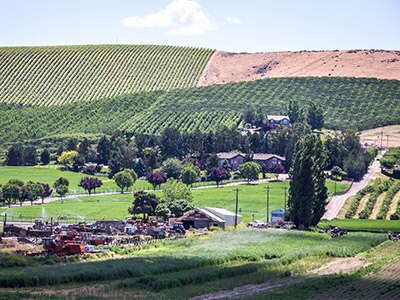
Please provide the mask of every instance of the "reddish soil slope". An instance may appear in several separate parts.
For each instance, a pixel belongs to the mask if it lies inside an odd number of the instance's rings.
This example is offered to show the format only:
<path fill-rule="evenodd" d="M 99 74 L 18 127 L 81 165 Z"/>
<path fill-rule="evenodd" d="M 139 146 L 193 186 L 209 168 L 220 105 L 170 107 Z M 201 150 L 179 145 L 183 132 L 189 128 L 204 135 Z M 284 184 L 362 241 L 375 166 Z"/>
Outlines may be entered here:
<path fill-rule="evenodd" d="M 350 50 L 348 51 L 311 51 L 289 52 L 251 53 L 241 53 L 217 52 L 213 54 L 199 81 L 198 86 L 202 86 L 232 82 L 251 81 L 264 78 L 275 77 L 294 77 L 317 76 L 354 77 L 368 77 L 384 79 L 393 79 L 400 80 L 400 51 L 372 50 Z"/>

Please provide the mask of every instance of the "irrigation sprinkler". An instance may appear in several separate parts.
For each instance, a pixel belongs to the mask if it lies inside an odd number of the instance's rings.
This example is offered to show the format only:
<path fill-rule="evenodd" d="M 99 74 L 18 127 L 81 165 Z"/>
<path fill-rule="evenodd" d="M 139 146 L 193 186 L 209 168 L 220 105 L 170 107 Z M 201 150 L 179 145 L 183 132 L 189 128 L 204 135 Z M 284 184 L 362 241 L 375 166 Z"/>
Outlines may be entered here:
<path fill-rule="evenodd" d="M 284 209 L 286 213 L 287 198 L 287 187 L 284 187 Z"/>
<path fill-rule="evenodd" d="M 269 223 L 269 193 L 270 189 L 269 185 L 267 185 L 267 223 Z"/>

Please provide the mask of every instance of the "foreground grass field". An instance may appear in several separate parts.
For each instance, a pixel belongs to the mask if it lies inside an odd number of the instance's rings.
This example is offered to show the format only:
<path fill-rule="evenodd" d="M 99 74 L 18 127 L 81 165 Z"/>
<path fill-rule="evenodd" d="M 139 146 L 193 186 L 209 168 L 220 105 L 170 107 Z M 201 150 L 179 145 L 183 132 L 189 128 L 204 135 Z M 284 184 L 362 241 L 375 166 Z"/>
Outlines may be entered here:
<path fill-rule="evenodd" d="M 380 244 L 386 239 L 386 235 L 366 233 L 355 233 L 334 239 L 325 234 L 298 231 L 245 229 L 236 231 L 215 233 L 207 236 L 186 238 L 178 241 L 168 241 L 145 246 L 139 251 L 133 248 L 112 248 L 119 255 L 117 259 L 92 262 L 75 263 L 28 267 L 31 265 L 17 267 L 10 265 L 1 269 L 0 276 L 0 295 L 17 299 L 32 298 L 48 295 L 56 299 L 95 296 L 99 298 L 160 299 L 186 299 L 190 297 L 220 290 L 227 290 L 246 284 L 264 282 L 268 280 L 304 274 L 308 270 L 316 268 L 336 257 L 353 256 Z"/>
<path fill-rule="evenodd" d="M 327 229 L 329 225 L 343 227 L 349 230 L 354 231 L 382 232 L 400 232 L 400 220 L 380 220 L 358 219 L 341 219 L 343 220 L 327 221 L 321 221 L 318 226 L 324 229 Z"/>
<path fill-rule="evenodd" d="M 0 210 L 3 216 L 6 212 L 9 217 L 22 218 L 34 218 L 39 217 L 47 219 L 51 217 L 56 221 L 60 215 L 74 222 L 84 220 L 111 219 L 124 219 L 129 215 L 127 210 L 132 204 L 133 199 L 132 194 L 113 194 L 111 195 L 95 195 L 88 197 L 81 197 L 57 201 L 44 205 L 40 205 L 16 207 Z M 235 189 L 239 188 L 239 212 L 243 217 L 243 221 L 246 222 L 256 219 L 261 219 L 266 220 L 266 202 L 267 184 L 260 184 L 258 185 L 245 185 L 216 188 L 201 188 L 192 190 L 194 197 L 194 205 L 198 207 L 219 207 L 227 209 L 231 211 L 235 211 Z M 289 181 L 283 182 L 273 182 L 269 183 L 270 191 L 270 210 L 283 208 L 284 202 L 284 189 L 289 187 Z M 344 183 L 337 184 L 337 190 L 344 190 L 348 187 L 348 183 Z M 327 181 L 328 190 L 332 193 L 334 184 L 333 182 Z M 146 184 L 139 181 L 138 185 L 133 186 L 136 190 L 140 184 Z M 155 191 L 156 195 L 161 195 L 161 191 Z"/>

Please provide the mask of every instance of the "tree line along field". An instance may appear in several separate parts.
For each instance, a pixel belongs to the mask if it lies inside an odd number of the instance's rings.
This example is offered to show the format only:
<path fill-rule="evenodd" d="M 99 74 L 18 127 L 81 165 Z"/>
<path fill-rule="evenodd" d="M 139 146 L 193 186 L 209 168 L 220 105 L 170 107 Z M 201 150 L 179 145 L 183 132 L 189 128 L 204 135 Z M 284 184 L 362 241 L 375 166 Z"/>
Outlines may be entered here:
<path fill-rule="evenodd" d="M 6 213 L 11 218 L 43 218 L 47 220 L 51 217 L 55 220 L 61 215 L 73 221 L 80 220 L 88 220 L 92 221 L 100 219 L 124 219 L 129 216 L 127 209 L 132 206 L 133 198 L 132 193 L 125 193 L 127 194 L 97 195 L 60 200 L 44 205 L 22 206 L 0 209 L 2 216 Z M 241 185 L 237 187 L 231 186 L 216 188 L 206 188 L 192 189 L 192 193 L 194 197 L 193 204 L 197 207 L 221 207 L 233 212 L 235 211 L 235 189 L 239 188 L 239 213 L 243 218 L 243 222 L 248 222 L 257 219 L 261 219 L 266 220 L 267 195 L 267 184 L 262 184 L 252 185 Z M 270 191 L 270 211 L 284 207 L 284 189 L 289 187 L 289 183 L 285 181 L 283 182 L 273 182 L 269 183 Z M 150 184 L 142 180 L 138 180 L 132 188 L 134 190 L 151 189 Z M 348 188 L 349 184 L 345 182 L 337 184 L 337 192 L 340 193 L 344 191 Z M 327 180 L 326 184 L 329 194 L 332 194 L 334 190 L 334 182 Z M 158 190 L 153 192 L 159 196 L 163 194 Z M 77 173 L 76 188 L 79 177 Z M 70 183 L 70 190 L 74 188 Z M 115 183 L 112 181 L 110 185 Z M 104 190 L 103 186 L 100 190 Z"/>
<path fill-rule="evenodd" d="M 286 114 L 286 103 L 292 99 L 299 102 L 301 107 L 307 106 L 309 99 L 317 102 L 325 112 L 325 127 L 336 129 L 366 129 L 400 122 L 400 85 L 394 80 L 343 78 L 275 78 L 250 82 L 183 89 L 132 94 L 106 99 L 45 107 L 13 105 L 7 104 L 0 105 L 0 127 L 5 129 L 0 132 L 0 144 L 5 150 L 11 143 L 49 138 L 63 134 L 77 135 L 100 134 L 110 134 L 117 129 L 137 133 L 160 134 L 166 127 L 174 127 L 183 132 L 193 132 L 197 130 L 204 132 L 210 132 L 225 126 L 235 129 L 241 122 L 242 113 L 252 107 L 258 107 L 268 114 Z"/>
<path fill-rule="evenodd" d="M 27 105 L 39 105 L 43 106 L 58 105 L 75 102 L 102 99 L 130 93 L 159 90 L 168 90 L 195 86 L 199 79 L 204 68 L 214 51 L 210 49 L 167 46 L 144 45 L 88 45 L 84 46 L 30 47 L 0 47 L 0 102 Z"/>
<path fill-rule="evenodd" d="M 54 166 L 47 166 L 22 167 L 6 166 L 0 166 L 0 185 L 7 183 L 11 179 L 19 179 L 25 182 L 31 181 L 48 183 L 51 187 L 58 178 L 63 177 L 69 180 L 69 193 L 74 194 L 86 194 L 85 190 L 78 186 L 80 180 L 84 177 L 93 177 L 95 176 L 68 171 L 63 171 Z M 116 191 L 120 190 L 113 180 L 106 177 L 97 177 L 102 180 L 103 184 L 100 188 L 96 189 L 97 194 L 98 192 Z M 143 180 L 138 180 L 135 184 L 135 189 L 150 189 L 151 185 L 147 182 Z M 52 196 L 58 196 L 54 191 Z"/>
<path fill-rule="evenodd" d="M 143 246 L 139 252 L 136 248 L 120 247 L 111 248 L 118 256 L 112 259 L 105 257 L 97 261 L 88 261 L 83 268 L 81 263 L 67 262 L 45 265 L 46 259 L 40 258 L 28 258 L 17 261 L 10 256 L 0 256 L 2 271 L 0 275 L 0 294 L 14 299 L 29 298 L 46 289 L 46 295 L 62 296 L 66 290 L 70 291 L 69 297 L 73 296 L 86 297 L 95 296 L 138 299 L 186 299 L 190 297 L 222 290 L 229 290 L 235 287 L 284 278 L 304 276 L 306 272 L 319 267 L 335 258 L 353 256 L 361 252 L 366 251 L 384 242 L 386 235 L 366 233 L 356 233 L 331 240 L 330 235 L 311 232 L 276 230 L 245 229 L 236 231 L 218 232 L 202 237 L 195 236 L 175 241 L 165 241 Z"/>

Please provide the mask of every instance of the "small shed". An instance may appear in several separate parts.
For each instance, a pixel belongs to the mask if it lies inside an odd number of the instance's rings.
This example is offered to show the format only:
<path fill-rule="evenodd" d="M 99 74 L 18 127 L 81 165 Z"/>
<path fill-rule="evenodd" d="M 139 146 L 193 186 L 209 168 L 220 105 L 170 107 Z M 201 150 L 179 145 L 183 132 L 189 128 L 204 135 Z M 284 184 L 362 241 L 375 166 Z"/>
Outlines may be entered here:
<path fill-rule="evenodd" d="M 182 223 L 185 229 L 194 228 L 198 229 L 201 228 L 209 228 L 213 226 L 217 226 L 223 228 L 225 227 L 225 221 L 219 217 L 205 209 L 197 208 L 189 211 L 176 220 Z"/>
<path fill-rule="evenodd" d="M 219 208 L 205 207 L 205 211 L 206 210 L 217 216 L 223 220 L 225 221 L 225 226 L 227 227 L 236 225 L 235 224 L 235 217 L 236 217 L 235 213 L 232 212 L 222 208 Z M 238 214 L 237 217 L 237 224 L 240 224 L 242 221 L 242 216 Z"/>
<path fill-rule="evenodd" d="M 284 221 L 285 215 L 285 210 L 283 209 L 279 209 L 277 210 L 271 211 L 271 221 L 272 223 L 276 223 L 279 222 Z"/>

